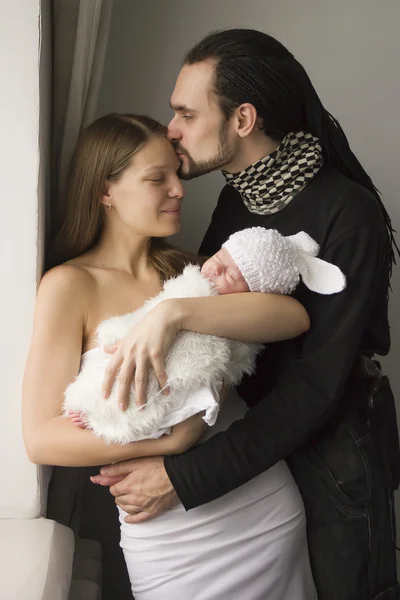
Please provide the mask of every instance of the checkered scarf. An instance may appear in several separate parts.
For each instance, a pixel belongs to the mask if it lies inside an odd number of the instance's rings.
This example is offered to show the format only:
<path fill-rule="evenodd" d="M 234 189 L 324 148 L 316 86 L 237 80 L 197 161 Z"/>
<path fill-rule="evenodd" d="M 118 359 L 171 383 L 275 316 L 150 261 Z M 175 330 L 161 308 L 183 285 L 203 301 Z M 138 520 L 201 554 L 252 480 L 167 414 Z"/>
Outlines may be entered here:
<path fill-rule="evenodd" d="M 299 132 L 295 133 L 289 133 L 284 137 L 277 150 L 248 167 L 239 173 L 232 174 L 223 172 L 228 184 L 232 185 L 240 194 L 246 206 L 250 212 L 262 215 L 272 214 L 278 212 L 287 206 L 297 193 L 303 190 L 318 172 L 323 163 L 322 149 L 319 139 L 309 133 Z"/>

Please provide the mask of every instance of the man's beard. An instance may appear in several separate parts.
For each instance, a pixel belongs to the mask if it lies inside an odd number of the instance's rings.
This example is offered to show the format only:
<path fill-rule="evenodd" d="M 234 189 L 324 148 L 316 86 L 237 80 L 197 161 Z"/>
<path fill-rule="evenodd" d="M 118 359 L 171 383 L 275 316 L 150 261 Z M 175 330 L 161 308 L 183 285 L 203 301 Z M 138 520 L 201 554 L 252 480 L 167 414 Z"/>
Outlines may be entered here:
<path fill-rule="evenodd" d="M 182 165 L 178 171 L 178 176 L 183 180 L 189 180 L 206 174 L 218 169 L 220 169 L 230 163 L 233 158 L 233 152 L 229 147 L 226 132 L 226 123 L 222 123 L 219 132 L 219 148 L 217 154 L 213 157 L 205 161 L 195 162 L 187 151 L 181 148 L 179 144 L 175 144 L 176 151 L 182 154 L 187 158 L 187 165 Z"/>

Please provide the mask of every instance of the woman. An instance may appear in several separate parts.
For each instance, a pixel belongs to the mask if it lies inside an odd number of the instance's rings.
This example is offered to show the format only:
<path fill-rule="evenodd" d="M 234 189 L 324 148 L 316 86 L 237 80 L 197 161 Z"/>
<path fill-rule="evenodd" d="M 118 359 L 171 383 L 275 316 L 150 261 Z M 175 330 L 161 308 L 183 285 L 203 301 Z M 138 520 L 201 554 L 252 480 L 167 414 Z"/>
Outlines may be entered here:
<path fill-rule="evenodd" d="M 84 355 L 95 347 L 95 329 L 103 319 L 138 309 L 147 298 L 159 293 L 163 280 L 181 271 L 188 256 L 167 246 L 161 238 L 178 233 L 183 189 L 177 174 L 180 163 L 172 146 L 166 138 L 166 128 L 147 117 L 113 114 L 100 119 L 87 128 L 79 142 L 73 158 L 67 193 L 66 219 L 56 245 L 58 266 L 46 273 L 39 287 L 32 342 L 25 373 L 23 395 L 23 424 L 25 444 L 30 458 L 34 463 L 70 466 L 88 466 L 120 461 L 135 457 L 181 452 L 198 441 L 205 429 L 200 415 L 175 427 L 171 435 L 155 440 L 146 440 L 125 446 L 109 445 L 60 416 L 64 390 L 78 372 Z M 236 597 L 248 600 L 308 600 L 314 597 L 306 544 L 304 508 L 296 486 L 285 464 L 281 462 L 269 471 L 224 498 L 187 513 L 180 504 L 161 518 L 134 526 L 126 524 L 121 510 L 122 544 L 136 600 L 157 600 L 161 598 L 225 599 Z M 308 328 L 308 319 L 303 308 L 293 298 L 259 294 L 236 294 L 242 312 L 233 315 L 234 324 L 221 334 L 249 341 L 267 341 L 299 335 Z M 232 398 L 223 405 L 218 422 L 206 435 L 212 435 L 243 415 L 246 408 Z M 221 301 L 219 315 L 214 312 L 209 321 L 222 320 L 225 310 Z"/>

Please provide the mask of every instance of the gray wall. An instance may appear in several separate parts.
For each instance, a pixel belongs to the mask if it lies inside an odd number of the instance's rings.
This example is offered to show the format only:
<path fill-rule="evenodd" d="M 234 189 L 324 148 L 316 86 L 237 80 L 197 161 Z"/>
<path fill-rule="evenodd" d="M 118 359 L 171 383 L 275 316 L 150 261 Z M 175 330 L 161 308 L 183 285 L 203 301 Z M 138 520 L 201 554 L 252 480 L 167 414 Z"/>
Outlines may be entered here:
<path fill-rule="evenodd" d="M 128 0 L 114 0 L 114 11 L 98 115 L 114 110 L 147 113 L 167 123 L 171 115 L 168 103 L 184 53 L 198 40 L 212 30 L 233 27 L 253 27 L 274 35 L 287 46 L 307 69 L 325 105 L 340 121 L 354 150 L 382 193 L 396 229 L 400 231 L 400 209 L 398 198 L 400 119 L 398 115 L 400 104 L 399 30 L 400 20 L 400 2 L 396 0 L 272 0 L 167 0 L 147 0 L 143 2 Z M 201 239 L 223 183 L 221 175 L 215 173 L 188 184 L 182 231 L 176 239 L 176 243 L 195 251 Z M 391 304 L 391 318 L 393 343 L 390 357 L 384 361 L 400 400 L 400 369 L 396 368 L 400 350 L 400 319 L 394 306 L 400 295 L 400 271 L 397 267 L 393 279 L 393 296 Z"/>

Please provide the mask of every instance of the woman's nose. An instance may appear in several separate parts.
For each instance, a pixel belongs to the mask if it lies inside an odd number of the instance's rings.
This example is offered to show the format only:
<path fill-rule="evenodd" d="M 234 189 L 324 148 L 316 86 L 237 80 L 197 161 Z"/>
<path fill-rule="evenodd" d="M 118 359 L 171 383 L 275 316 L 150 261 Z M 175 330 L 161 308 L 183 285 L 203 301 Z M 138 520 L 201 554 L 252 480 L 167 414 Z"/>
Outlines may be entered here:
<path fill-rule="evenodd" d="M 181 199 L 185 196 L 185 191 L 181 181 L 180 181 L 178 177 L 177 176 L 176 180 L 171 188 L 170 193 L 170 197 Z"/>

